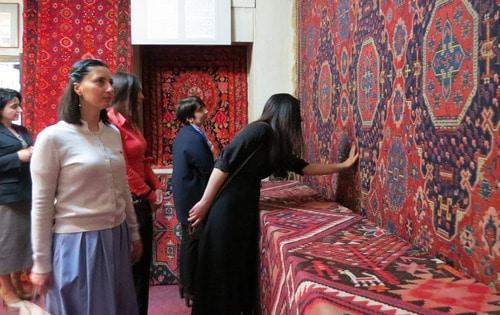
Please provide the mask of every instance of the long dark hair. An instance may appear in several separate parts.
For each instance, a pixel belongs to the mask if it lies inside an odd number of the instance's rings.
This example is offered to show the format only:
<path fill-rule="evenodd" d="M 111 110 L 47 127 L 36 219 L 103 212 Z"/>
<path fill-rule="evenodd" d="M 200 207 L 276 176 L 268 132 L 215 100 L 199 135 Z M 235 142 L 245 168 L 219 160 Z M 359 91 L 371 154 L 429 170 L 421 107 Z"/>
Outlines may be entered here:
<path fill-rule="evenodd" d="M 136 76 L 131 74 L 122 72 L 117 72 L 113 77 L 113 85 L 114 91 L 113 108 L 117 111 L 124 115 L 127 119 L 132 121 L 136 128 L 139 125 L 138 120 L 139 122 L 138 101 L 137 103 L 138 96 L 142 88 L 140 83 Z M 123 102 L 127 104 L 128 112 L 125 112 L 122 106 Z"/>
<path fill-rule="evenodd" d="M 300 158 L 303 152 L 304 144 L 302 136 L 300 108 L 300 101 L 296 98 L 289 94 L 283 93 L 272 95 L 265 104 L 262 115 L 259 120 L 260 121 L 268 123 L 274 131 L 273 141 L 270 153 L 271 162 L 276 171 L 275 175 L 282 175 L 289 167 L 286 163 L 292 154 Z"/>
<path fill-rule="evenodd" d="M 79 97 L 74 90 L 74 83 L 80 83 L 86 75 L 90 72 L 92 67 L 96 67 L 100 66 L 108 68 L 108 66 L 102 61 L 94 59 L 83 59 L 73 64 L 69 77 L 69 81 L 60 100 L 59 109 L 59 119 L 71 124 L 82 125 L 80 107 L 80 101 Z M 100 113 L 100 121 L 106 124 L 110 124 L 107 116 L 107 112 L 104 108 Z"/>

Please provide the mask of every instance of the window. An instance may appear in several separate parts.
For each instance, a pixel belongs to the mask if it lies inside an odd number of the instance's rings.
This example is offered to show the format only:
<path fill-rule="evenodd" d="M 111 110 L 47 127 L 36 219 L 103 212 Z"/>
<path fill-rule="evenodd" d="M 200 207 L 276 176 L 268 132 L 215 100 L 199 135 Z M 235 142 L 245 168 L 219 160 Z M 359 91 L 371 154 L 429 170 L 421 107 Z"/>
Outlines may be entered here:
<path fill-rule="evenodd" d="M 15 56 L 0 56 L 0 87 L 13 89 L 19 91 L 21 90 L 21 71 L 20 66 L 19 57 Z M 15 121 L 14 123 L 21 124 L 22 120 L 22 113 L 19 121 Z"/>

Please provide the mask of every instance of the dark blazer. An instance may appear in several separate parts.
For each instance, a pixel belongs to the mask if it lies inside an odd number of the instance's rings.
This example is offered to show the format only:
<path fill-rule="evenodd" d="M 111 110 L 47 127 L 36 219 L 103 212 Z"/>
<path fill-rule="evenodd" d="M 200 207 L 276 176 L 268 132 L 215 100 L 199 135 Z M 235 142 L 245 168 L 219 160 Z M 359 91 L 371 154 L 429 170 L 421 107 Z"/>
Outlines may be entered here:
<path fill-rule="evenodd" d="M 17 152 L 22 149 L 22 145 L 18 138 L 14 135 L 0 122 L 0 204 L 4 204 L 31 199 L 31 181 L 29 163 L 26 163 L 19 160 Z M 13 124 L 12 126 L 23 138 L 26 143 L 30 146 L 33 144 L 32 140 L 26 128 Z"/>
<path fill-rule="evenodd" d="M 214 157 L 204 137 L 190 125 L 189 125 L 182 128 L 178 133 L 173 144 L 173 167 L 172 184 L 174 204 L 176 208 L 177 218 L 180 223 L 184 225 L 188 225 L 188 212 L 201 198 L 204 192 L 214 165 Z"/>

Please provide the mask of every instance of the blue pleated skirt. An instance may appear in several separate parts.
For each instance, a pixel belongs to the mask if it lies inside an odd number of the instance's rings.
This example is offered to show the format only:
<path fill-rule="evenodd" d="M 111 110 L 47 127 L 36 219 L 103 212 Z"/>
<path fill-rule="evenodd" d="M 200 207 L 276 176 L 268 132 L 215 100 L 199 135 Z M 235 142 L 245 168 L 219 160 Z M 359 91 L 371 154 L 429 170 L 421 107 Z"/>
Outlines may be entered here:
<path fill-rule="evenodd" d="M 130 246 L 128 225 L 124 223 L 114 228 L 105 230 L 75 233 L 53 234 L 53 275 L 54 281 L 51 289 L 47 292 L 46 301 L 47 310 L 53 315 L 107 315 L 122 314 L 138 315 L 138 309 L 132 275 L 130 256 Z"/>

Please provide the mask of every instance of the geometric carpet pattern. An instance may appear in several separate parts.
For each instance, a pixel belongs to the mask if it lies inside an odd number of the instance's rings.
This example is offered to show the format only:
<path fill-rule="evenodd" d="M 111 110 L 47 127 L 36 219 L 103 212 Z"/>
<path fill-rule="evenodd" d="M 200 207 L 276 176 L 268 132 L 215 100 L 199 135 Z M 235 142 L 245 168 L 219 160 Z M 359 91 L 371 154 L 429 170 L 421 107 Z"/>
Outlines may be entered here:
<path fill-rule="evenodd" d="M 356 144 L 360 152 L 359 162 L 354 169 L 337 175 L 304 179 L 324 197 L 349 207 L 385 229 L 470 276 L 500 291 L 500 138 L 499 134 L 500 48 L 500 3 L 493 0 L 450 0 L 428 1 L 402 0 L 299 0 L 297 8 L 299 57 L 298 67 L 299 83 L 298 92 L 302 108 L 306 159 L 313 162 L 342 160 L 351 144 Z"/>
<path fill-rule="evenodd" d="M 181 226 L 176 217 L 175 207 L 173 201 L 171 178 L 170 174 L 163 174 L 159 177 L 164 189 L 163 204 L 154 211 L 153 220 L 153 256 L 151 270 L 151 276 L 150 281 L 151 285 L 161 285 L 176 284 L 178 280 L 178 260 L 180 248 L 181 234 Z M 172 170 L 166 168 L 165 170 Z"/>
<path fill-rule="evenodd" d="M 316 201 L 321 199 L 320 194 L 315 190 L 297 181 L 263 181 L 261 184 L 260 204 L 274 204 L 278 203 L 282 205 L 294 205 L 303 203 L 309 201 Z"/>
<path fill-rule="evenodd" d="M 440 259 L 433 258 L 423 251 L 414 248 L 411 244 L 344 207 L 323 200 L 288 203 L 278 197 L 274 202 L 261 202 L 261 208 L 260 285 L 262 314 L 498 314 L 500 310 L 500 296 L 484 284 L 466 276 Z M 288 182 L 270 184 L 262 190 L 261 200 L 269 200 L 282 194 L 282 186 L 296 184 Z M 298 200 L 307 188 L 302 188 L 290 199 Z"/>

